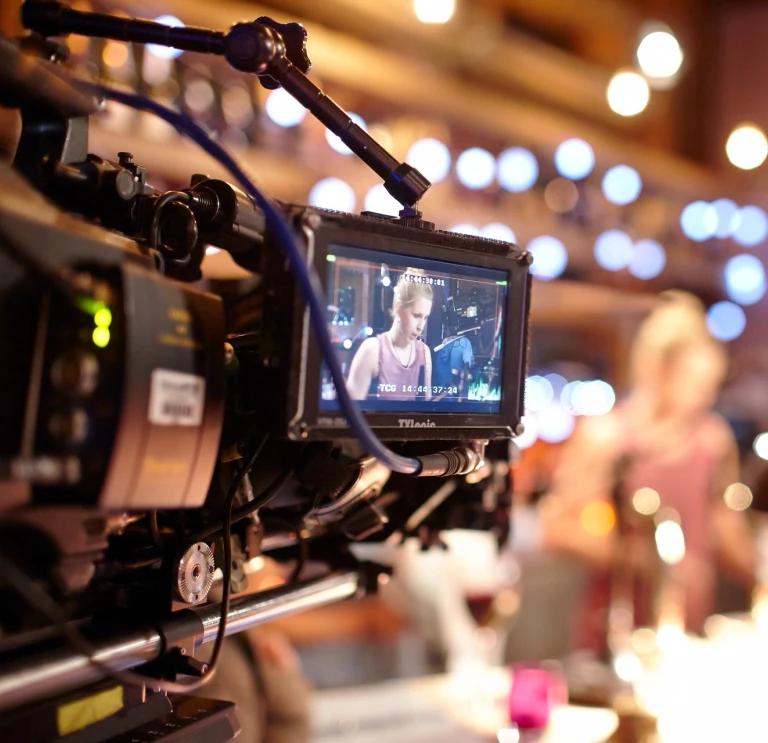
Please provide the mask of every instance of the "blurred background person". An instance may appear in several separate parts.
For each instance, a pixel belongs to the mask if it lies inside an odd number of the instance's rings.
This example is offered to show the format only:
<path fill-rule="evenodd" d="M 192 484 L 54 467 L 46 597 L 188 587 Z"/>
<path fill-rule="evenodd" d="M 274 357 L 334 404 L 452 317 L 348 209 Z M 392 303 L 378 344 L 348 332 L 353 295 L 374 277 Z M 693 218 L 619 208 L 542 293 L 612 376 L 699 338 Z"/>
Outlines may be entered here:
<path fill-rule="evenodd" d="M 585 562 L 590 568 L 580 643 L 594 650 L 604 650 L 613 575 L 620 568 L 630 582 L 635 626 L 654 624 L 653 571 L 657 561 L 651 521 L 647 517 L 668 508 L 675 513 L 685 539 L 685 555 L 672 571 L 672 582 L 682 590 L 683 622 L 688 631 L 702 632 L 704 621 L 714 608 L 717 563 L 750 588 L 754 579 L 755 551 L 744 515 L 728 507 L 723 497 L 727 487 L 738 481 L 738 451 L 728 423 L 712 410 L 727 369 L 724 348 L 709 334 L 702 305 L 691 295 L 675 292 L 640 325 L 631 354 L 632 389 L 626 400 L 604 416 L 584 419 L 564 448 L 550 490 L 541 502 L 541 539 L 545 549 L 565 553 Z M 633 512 L 635 518 L 621 516 Z"/>

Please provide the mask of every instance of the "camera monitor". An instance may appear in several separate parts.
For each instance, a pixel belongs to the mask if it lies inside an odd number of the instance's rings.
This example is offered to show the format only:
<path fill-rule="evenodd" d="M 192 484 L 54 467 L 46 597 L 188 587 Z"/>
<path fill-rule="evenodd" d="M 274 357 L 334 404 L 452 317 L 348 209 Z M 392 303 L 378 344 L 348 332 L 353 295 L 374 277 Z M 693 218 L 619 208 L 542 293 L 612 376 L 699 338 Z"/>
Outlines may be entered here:
<path fill-rule="evenodd" d="M 371 427 L 385 440 L 474 440 L 516 436 L 522 415 L 530 283 L 530 255 L 507 243 L 443 231 L 414 229 L 383 219 L 295 207 L 295 221 L 301 222 L 307 261 L 312 263 L 323 286 L 327 327 L 351 397 L 358 403 Z M 342 438 L 351 433 L 334 385 L 311 328 L 306 304 L 277 249 L 265 251 L 263 316 L 261 326 L 261 362 L 245 372 L 263 394 L 254 401 L 288 437 L 297 439 Z"/>
<path fill-rule="evenodd" d="M 336 245 L 331 245 L 326 256 L 327 274 L 328 327 L 351 394 L 365 412 L 440 413 L 499 413 L 502 397 L 504 326 L 508 284 L 507 271 Z M 320 412 L 338 411 L 336 390 L 325 367 L 321 379 Z"/>

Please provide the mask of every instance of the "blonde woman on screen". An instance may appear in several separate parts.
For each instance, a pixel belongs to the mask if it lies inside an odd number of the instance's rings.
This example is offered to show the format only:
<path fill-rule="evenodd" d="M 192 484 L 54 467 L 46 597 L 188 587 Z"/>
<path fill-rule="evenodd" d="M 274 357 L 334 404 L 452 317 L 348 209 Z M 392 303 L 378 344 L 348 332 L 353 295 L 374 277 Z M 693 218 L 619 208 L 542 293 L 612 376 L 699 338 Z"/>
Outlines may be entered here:
<path fill-rule="evenodd" d="M 368 396 L 372 380 L 377 379 L 376 395 L 381 398 L 401 400 L 413 400 L 420 396 L 427 400 L 431 398 L 432 363 L 430 349 L 421 338 L 432 309 L 433 297 L 432 287 L 420 281 L 421 275 L 409 269 L 398 281 L 395 287 L 392 310 L 393 323 L 389 330 L 364 341 L 353 358 L 347 381 L 347 389 L 353 399 L 362 400 Z"/>

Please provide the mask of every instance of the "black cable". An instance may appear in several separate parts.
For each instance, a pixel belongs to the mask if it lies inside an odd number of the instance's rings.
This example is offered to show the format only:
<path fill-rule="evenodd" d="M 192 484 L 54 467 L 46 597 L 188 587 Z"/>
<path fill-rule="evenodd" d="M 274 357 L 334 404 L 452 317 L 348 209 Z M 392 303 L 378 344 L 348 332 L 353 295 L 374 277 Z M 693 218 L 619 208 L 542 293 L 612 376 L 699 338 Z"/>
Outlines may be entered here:
<path fill-rule="evenodd" d="M 293 474 L 293 469 L 288 466 L 269 487 L 247 504 L 238 508 L 232 513 L 231 524 L 233 525 L 249 516 L 257 510 L 263 507 L 276 497 Z M 217 533 L 223 527 L 219 526 L 208 526 L 188 537 L 189 544 L 204 540 Z"/>
<path fill-rule="evenodd" d="M 215 671 L 222 647 L 226 632 L 226 625 L 230 602 L 232 566 L 231 530 L 232 522 L 232 508 L 240 485 L 252 467 L 269 437 L 265 436 L 237 473 L 232 482 L 226 497 L 222 541 L 223 539 L 222 592 L 220 620 L 212 653 L 208 666 L 207 677 Z"/>
<path fill-rule="evenodd" d="M 233 525 L 246 518 L 254 512 L 268 503 L 276 497 L 293 474 L 293 469 L 288 466 L 269 487 L 247 504 L 235 510 L 232 514 L 230 524 Z M 205 527 L 190 535 L 185 536 L 183 540 L 185 544 L 191 544 L 208 539 L 222 530 L 223 525 L 214 525 Z M 155 553 L 145 557 L 131 562 L 121 562 L 122 566 L 129 569 L 136 569 L 151 566 L 163 559 L 163 554 Z"/>

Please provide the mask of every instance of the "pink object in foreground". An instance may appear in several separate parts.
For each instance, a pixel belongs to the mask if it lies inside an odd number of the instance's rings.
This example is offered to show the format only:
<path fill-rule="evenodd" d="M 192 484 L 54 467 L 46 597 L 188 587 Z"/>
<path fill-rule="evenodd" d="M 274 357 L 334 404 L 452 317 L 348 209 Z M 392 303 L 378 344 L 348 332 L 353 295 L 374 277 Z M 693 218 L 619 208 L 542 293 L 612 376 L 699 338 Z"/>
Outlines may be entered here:
<path fill-rule="evenodd" d="M 561 675 L 553 671 L 517 664 L 512 667 L 513 676 L 509 699 L 509 720 L 521 729 L 534 729 L 546 727 L 553 708 L 567 703 L 567 689 L 565 681 Z"/>

